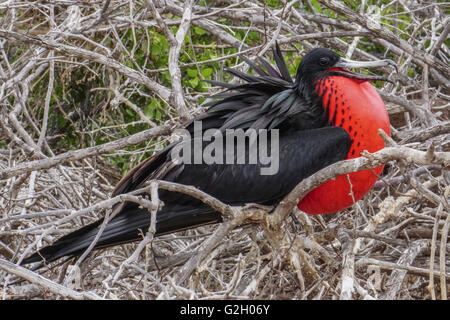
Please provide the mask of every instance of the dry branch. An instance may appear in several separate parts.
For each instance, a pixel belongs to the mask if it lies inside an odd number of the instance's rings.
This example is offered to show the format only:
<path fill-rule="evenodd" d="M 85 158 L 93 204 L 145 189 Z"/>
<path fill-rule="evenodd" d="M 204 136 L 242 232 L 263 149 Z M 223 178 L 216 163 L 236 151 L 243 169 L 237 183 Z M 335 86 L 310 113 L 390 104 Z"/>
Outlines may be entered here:
<path fill-rule="evenodd" d="M 80 293 L 49 280 L 27 269 L 23 268 L 3 259 L 0 259 L 0 268 L 3 270 L 27 280 L 40 286 L 54 293 L 67 298 L 78 300 L 90 299 L 91 300 L 101 300 L 101 297 L 93 293 L 84 292 Z"/>
<path fill-rule="evenodd" d="M 373 5 L 335 1 L 289 1 L 275 8 L 260 1 L 213 1 L 206 6 L 201 2 L 171 0 L 138 2 L 121 0 L 90 2 L 0 2 L 0 194 L 0 256 L 2 299 L 11 299 L 20 291 L 24 297 L 83 299 L 115 298 L 124 299 L 191 298 L 214 299 L 247 298 L 330 299 L 447 299 L 449 275 L 449 150 L 449 50 L 446 44 L 450 23 L 443 2 L 425 3 L 415 0 Z M 174 128 L 200 112 L 199 101 L 208 93 L 202 88 L 188 85 L 188 71 L 196 70 L 202 80 L 201 68 L 213 68 L 211 79 L 222 80 L 222 66 L 242 67 L 238 55 L 271 57 L 269 48 L 275 41 L 280 44 L 289 65 L 296 65 L 306 50 L 319 46 L 329 47 L 352 59 L 369 60 L 388 58 L 396 61 L 400 72 L 391 75 L 389 68 L 381 71 L 397 83 L 375 84 L 389 111 L 392 136 L 388 148 L 331 166 L 304 180 L 274 209 L 259 206 L 231 207 L 195 188 L 162 181 L 131 193 L 109 198 L 120 175 L 118 168 L 111 161 L 132 166 L 177 137 L 170 137 Z M 64 264 L 41 276 L 11 263 L 83 225 L 109 214 L 112 205 L 125 201 L 134 201 L 154 212 L 157 199 L 155 184 L 161 189 L 182 192 L 197 198 L 222 213 L 225 223 L 153 238 L 151 229 L 142 241 L 102 251 L 89 250 L 70 268 Z M 340 174 L 375 167 L 382 163 L 386 164 L 382 177 L 365 198 L 341 213 L 324 216 L 309 216 L 294 210 L 294 219 L 289 217 L 298 200 L 315 186 Z M 29 290 L 12 282 L 17 276 L 44 290 Z M 168 46 L 163 48 L 156 33 L 166 36 Z M 141 196 L 153 191 L 153 204 Z M 74 279 L 80 283 L 76 291 L 69 287 Z"/>
<path fill-rule="evenodd" d="M 171 125 L 164 125 L 166 126 L 161 126 L 141 132 L 135 134 L 118 140 L 101 145 L 93 147 L 71 151 L 49 158 L 27 162 L 13 167 L 0 170 L 0 179 L 4 179 L 13 177 L 17 175 L 37 170 L 48 169 L 57 165 L 70 161 L 74 161 L 90 157 L 96 156 L 113 151 L 119 150 L 132 145 L 140 143 L 154 137 L 167 134 L 171 132 Z"/>

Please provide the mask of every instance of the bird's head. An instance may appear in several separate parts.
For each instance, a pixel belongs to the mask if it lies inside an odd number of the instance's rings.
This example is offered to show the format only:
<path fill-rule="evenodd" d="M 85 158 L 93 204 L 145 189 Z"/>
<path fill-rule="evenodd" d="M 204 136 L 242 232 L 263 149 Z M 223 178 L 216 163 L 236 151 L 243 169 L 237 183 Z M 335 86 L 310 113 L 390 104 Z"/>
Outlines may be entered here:
<path fill-rule="evenodd" d="M 310 82 L 312 83 L 317 79 L 330 75 L 336 75 L 356 79 L 363 81 L 378 80 L 393 82 L 391 80 L 385 77 L 360 74 L 352 72 L 348 69 L 355 68 L 365 68 L 374 67 L 393 66 L 397 71 L 397 66 L 393 61 L 389 59 L 370 61 L 356 61 L 345 59 L 333 51 L 325 48 L 315 48 L 307 53 L 303 58 L 298 68 L 296 76 L 296 83 L 299 84 L 302 82 Z"/>

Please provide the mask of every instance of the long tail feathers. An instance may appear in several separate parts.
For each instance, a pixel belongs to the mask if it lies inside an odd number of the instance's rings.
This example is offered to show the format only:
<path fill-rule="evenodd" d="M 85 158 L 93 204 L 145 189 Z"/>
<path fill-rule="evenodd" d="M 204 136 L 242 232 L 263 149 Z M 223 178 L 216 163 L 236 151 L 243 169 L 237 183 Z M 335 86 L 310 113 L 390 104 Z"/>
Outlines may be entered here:
<path fill-rule="evenodd" d="M 144 209 L 134 209 L 122 213 L 108 222 L 95 246 L 96 249 L 129 242 L 142 239 L 145 234 L 148 230 L 150 225 L 150 213 Z M 65 256 L 74 256 L 81 255 L 90 245 L 95 238 L 100 229 L 103 219 L 82 228 L 61 238 L 51 245 L 40 250 L 22 261 L 22 264 L 26 264 L 43 261 L 47 263 L 54 261 Z M 178 207 L 164 209 L 157 214 L 156 229 L 155 236 L 174 232 L 197 226 L 220 222 L 221 218 L 219 213 L 215 212 L 210 207 Z M 175 211 L 168 211 L 171 209 Z"/>

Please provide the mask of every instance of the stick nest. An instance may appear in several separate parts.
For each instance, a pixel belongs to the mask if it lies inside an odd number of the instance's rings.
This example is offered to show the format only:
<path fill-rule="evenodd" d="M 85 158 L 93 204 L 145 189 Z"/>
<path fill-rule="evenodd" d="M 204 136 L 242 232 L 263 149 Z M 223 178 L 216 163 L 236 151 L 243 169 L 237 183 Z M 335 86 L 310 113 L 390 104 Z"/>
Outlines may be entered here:
<path fill-rule="evenodd" d="M 172 0 L 136 3 L 131 1 L 114 0 L 91 3 L 21 3 L 7 2 L 0 5 L 0 12 L 4 17 L 0 23 L 0 244 L 0 294 L 3 299 L 318 299 L 447 299 L 449 284 L 450 176 L 448 170 L 450 148 L 448 42 L 449 22 L 442 4 L 413 1 L 351 8 L 338 1 L 317 1 L 314 7 L 310 1 L 292 1 L 274 8 L 255 1 L 214 1 L 208 6 Z M 306 50 L 319 46 L 332 48 L 348 58 L 367 60 L 387 57 L 397 62 L 400 73 L 389 75 L 396 83 L 375 83 L 387 106 L 392 126 L 392 139 L 385 139 L 388 145 L 401 151 L 400 155 L 386 152 L 380 157 L 386 165 L 382 177 L 367 195 L 348 209 L 331 215 L 309 216 L 295 209 L 274 227 L 267 219 L 269 209 L 261 207 L 223 208 L 230 214 L 224 224 L 207 226 L 155 238 L 143 231 L 143 242 L 92 251 L 82 262 L 61 260 L 35 272 L 13 265 L 38 249 L 75 230 L 104 216 L 112 206 L 111 192 L 123 173 L 174 139 L 172 132 L 183 120 L 202 112 L 198 106 L 209 92 L 194 79 L 222 79 L 223 65 L 229 65 L 245 71 L 246 65 L 236 58 L 239 51 L 249 57 L 263 54 L 278 41 L 295 67 Z M 411 158 L 411 150 L 420 152 L 420 159 Z"/>

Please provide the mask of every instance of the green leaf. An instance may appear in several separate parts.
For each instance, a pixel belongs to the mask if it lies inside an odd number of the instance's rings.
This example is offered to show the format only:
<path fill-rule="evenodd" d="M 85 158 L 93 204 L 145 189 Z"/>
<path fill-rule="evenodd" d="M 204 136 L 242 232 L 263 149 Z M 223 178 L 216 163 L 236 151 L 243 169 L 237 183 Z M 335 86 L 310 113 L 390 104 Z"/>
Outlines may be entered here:
<path fill-rule="evenodd" d="M 196 68 L 188 68 L 187 71 L 188 76 L 192 78 L 196 78 L 198 74 L 198 72 Z"/>
<path fill-rule="evenodd" d="M 194 32 L 198 35 L 202 35 L 206 34 L 206 31 L 205 30 L 200 28 L 196 26 L 194 26 Z"/>
<path fill-rule="evenodd" d="M 159 55 L 161 52 L 161 47 L 158 45 L 153 45 L 151 48 L 151 54 L 154 55 Z"/>
<path fill-rule="evenodd" d="M 58 119 L 58 125 L 61 127 L 65 127 L 67 123 L 67 121 L 65 117 L 61 115 L 59 115 L 57 121 Z"/>
<path fill-rule="evenodd" d="M 127 60 L 125 63 L 126 66 L 130 68 L 133 68 L 134 67 L 134 63 L 130 60 Z"/>
<path fill-rule="evenodd" d="M 135 113 L 131 110 L 127 108 L 126 107 L 125 112 L 127 115 L 132 117 L 135 116 Z"/>
<path fill-rule="evenodd" d="M 192 79 L 188 81 L 190 85 L 194 88 L 198 85 L 199 81 L 198 78 L 193 78 L 195 79 Z"/>
<path fill-rule="evenodd" d="M 153 111 L 155 108 L 155 106 L 153 104 L 153 99 L 152 102 L 144 107 L 143 109 L 144 109 L 143 111 L 146 116 L 150 118 L 154 117 L 153 116 Z"/>
<path fill-rule="evenodd" d="M 202 75 L 206 78 L 209 78 L 212 73 L 213 73 L 213 69 L 211 68 L 205 68 L 201 70 Z"/>
<path fill-rule="evenodd" d="M 321 13 L 322 13 L 322 10 L 320 4 L 315 0 L 311 0 L 311 3 L 314 8 L 316 12 Z"/>

